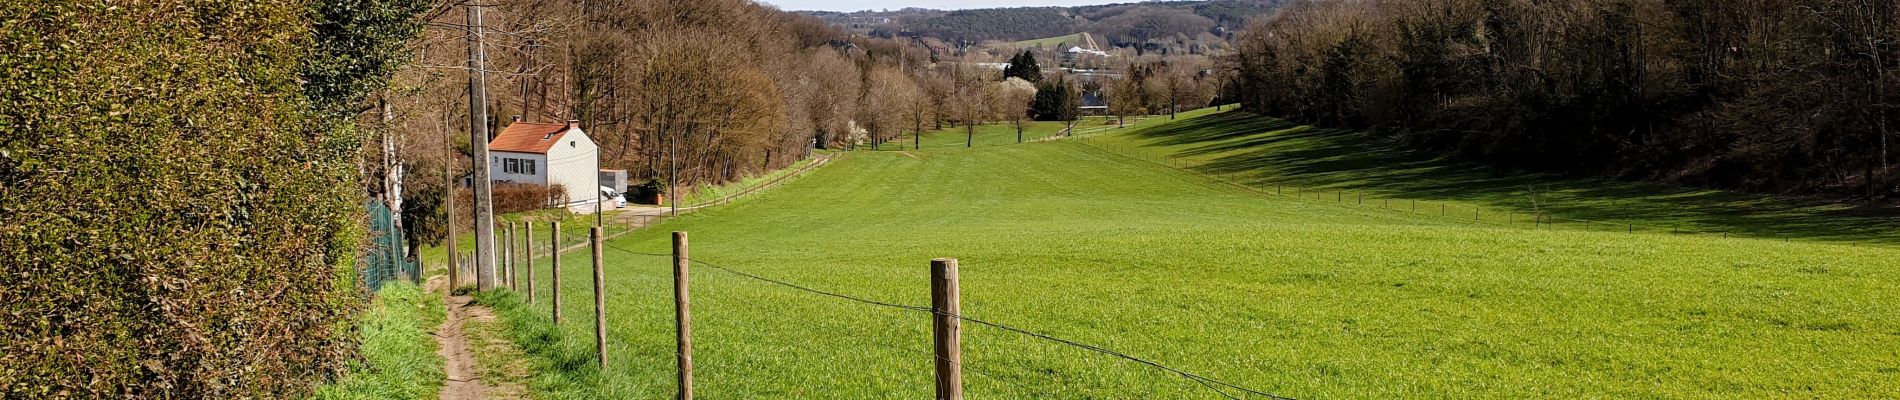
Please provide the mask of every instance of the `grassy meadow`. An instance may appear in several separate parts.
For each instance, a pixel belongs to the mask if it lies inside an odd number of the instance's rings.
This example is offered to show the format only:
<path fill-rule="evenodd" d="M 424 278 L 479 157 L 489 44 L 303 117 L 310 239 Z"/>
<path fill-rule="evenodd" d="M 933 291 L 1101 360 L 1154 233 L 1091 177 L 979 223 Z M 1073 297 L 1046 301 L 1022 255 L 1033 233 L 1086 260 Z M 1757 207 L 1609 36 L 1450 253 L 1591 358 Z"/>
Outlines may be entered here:
<path fill-rule="evenodd" d="M 997 47 L 1018 49 L 1022 48 L 1041 47 L 1051 48 L 1052 50 L 1061 51 L 1067 49 L 1055 49 L 1052 47 L 1061 44 L 1066 43 L 1070 45 L 1083 45 L 1086 39 L 1082 37 L 1087 33 L 1077 33 L 1068 35 L 1003 43 Z"/>
<path fill-rule="evenodd" d="M 1419 155 L 1376 151 L 1371 139 L 1320 132 L 1262 117 L 1198 110 L 1175 119 L 1147 118 L 1134 128 L 1092 133 L 1087 138 L 1015 144 L 1015 130 L 981 126 L 977 148 L 963 149 L 962 129 L 925 134 L 923 150 L 851 152 L 785 185 L 612 240 L 605 251 L 609 368 L 594 368 L 588 259 L 585 250 L 563 256 L 563 323 L 549 325 L 546 284 L 533 305 L 516 295 L 487 295 L 536 373 L 529 388 L 544 398 L 665 398 L 673 396 L 673 319 L 669 259 L 668 231 L 690 231 L 694 259 L 811 287 L 900 304 L 928 305 L 928 259 L 960 258 L 964 314 L 1117 350 L 1241 386 L 1297 398 L 1887 398 L 1900 396 L 1900 324 L 1893 317 L 1900 304 L 1890 229 L 1865 227 L 1854 210 L 1713 192 L 1496 172 Z M 926 398 L 932 389 L 929 316 L 800 292 L 696 264 L 692 273 L 696 387 L 700 398 Z M 965 382 L 970 398 L 1223 398 L 1190 380 L 1138 364 L 983 326 L 964 324 Z M 1734 236 L 1601 228 L 1581 222 L 1528 225 L 1473 220 L 1275 193 L 1276 184 L 1497 211 L 1735 231 Z M 548 282 L 546 258 L 532 268 L 538 282 Z"/>

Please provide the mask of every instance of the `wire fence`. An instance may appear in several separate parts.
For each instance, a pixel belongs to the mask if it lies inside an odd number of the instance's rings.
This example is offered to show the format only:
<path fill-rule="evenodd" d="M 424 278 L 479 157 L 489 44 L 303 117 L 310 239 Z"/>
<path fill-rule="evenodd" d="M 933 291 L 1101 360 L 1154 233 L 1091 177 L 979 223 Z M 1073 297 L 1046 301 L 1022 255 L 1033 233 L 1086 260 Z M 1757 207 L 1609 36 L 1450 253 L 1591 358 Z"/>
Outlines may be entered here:
<path fill-rule="evenodd" d="M 902 311 L 923 316 L 938 315 L 956 319 L 980 327 L 1018 336 L 1069 349 L 1105 356 L 1137 366 L 1153 369 L 1193 384 L 1213 395 L 1228 399 L 1262 398 L 1267 399 L 1292 399 L 1287 397 L 1212 377 L 1204 373 L 1192 371 L 1156 360 L 1133 355 L 1126 352 L 1017 325 L 1004 323 L 960 313 L 950 313 L 935 308 L 874 299 L 864 296 L 822 289 L 780 278 L 770 277 L 698 258 L 692 258 L 688 261 L 695 266 L 706 267 L 727 275 L 808 295 L 838 300 L 852 305 Z M 872 335 L 852 335 L 856 330 L 832 325 L 825 320 L 782 315 L 806 323 L 816 324 L 826 331 L 860 340 L 879 347 L 929 356 L 934 359 L 944 359 L 940 355 L 900 344 L 878 340 Z M 1060 397 L 1051 388 L 1037 387 L 1035 383 L 1009 378 L 989 368 L 979 368 L 967 359 L 959 363 L 965 371 L 1006 386 L 1048 397 Z M 626 255 L 646 257 L 673 257 L 669 254 L 636 251 L 610 244 L 604 244 L 605 248 Z M 781 313 L 769 307 L 760 307 L 772 313 Z"/>
<path fill-rule="evenodd" d="M 1415 216 L 1440 217 L 1446 220 L 1491 226 L 1525 229 L 1564 229 L 1630 233 L 1666 233 L 1680 235 L 1718 235 L 1725 238 L 1745 233 L 1789 240 L 1794 236 L 1786 233 L 1763 233 L 1759 230 L 1714 229 L 1682 224 L 1661 225 L 1650 223 L 1638 223 L 1625 220 L 1597 220 L 1554 216 L 1548 211 L 1525 211 L 1483 207 L 1469 202 L 1420 200 L 1415 198 L 1400 198 L 1334 188 L 1318 188 L 1282 182 L 1262 183 L 1246 183 L 1226 176 L 1202 171 L 1208 162 L 1142 146 L 1104 140 L 1098 135 L 1076 136 L 1075 141 L 1121 156 L 1186 171 L 1217 182 L 1261 195 L 1393 212 Z"/>

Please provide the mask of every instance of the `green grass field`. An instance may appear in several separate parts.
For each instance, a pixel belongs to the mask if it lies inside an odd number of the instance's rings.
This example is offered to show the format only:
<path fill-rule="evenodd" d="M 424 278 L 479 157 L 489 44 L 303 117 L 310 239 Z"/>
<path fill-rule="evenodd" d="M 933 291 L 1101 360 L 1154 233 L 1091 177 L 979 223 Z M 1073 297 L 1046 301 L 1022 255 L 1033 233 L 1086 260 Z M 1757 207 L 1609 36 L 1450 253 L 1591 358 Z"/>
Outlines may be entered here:
<path fill-rule="evenodd" d="M 1711 192 L 1490 172 L 1454 163 L 1374 150 L 1349 134 L 1334 139 L 1268 118 L 1204 111 L 1081 139 L 1014 144 L 1014 131 L 984 130 L 977 148 L 962 149 L 962 133 L 926 135 L 924 150 L 854 152 L 783 186 L 611 241 L 606 252 L 609 369 L 594 369 L 587 253 L 571 252 L 563 260 L 564 323 L 548 326 L 546 301 L 527 306 L 519 296 L 490 296 L 538 375 L 530 387 L 545 398 L 667 398 L 674 391 L 671 271 L 665 254 L 668 230 L 690 231 L 695 259 L 816 288 L 901 304 L 928 305 L 927 264 L 932 257 L 960 257 L 964 314 L 1103 346 L 1251 388 L 1298 398 L 1887 398 L 1900 396 L 1900 324 L 1893 318 L 1900 305 L 1890 234 L 1854 228 L 1864 222 L 1833 208 Z M 932 382 L 928 316 L 917 312 L 864 306 L 695 266 L 692 288 L 698 395 L 703 398 L 929 398 Z M 1145 366 L 991 328 L 964 325 L 966 384 L 971 398 L 1222 398 L 1191 381 Z M 1278 183 L 1523 213 L 1519 184 L 1541 187 L 1535 210 L 1579 219 L 1620 209 L 1625 220 L 1739 230 L 1735 237 L 1605 229 L 1574 222 L 1538 229 L 1274 194 L 1265 188 Z M 1802 226 L 1773 235 L 1746 227 Z M 1665 210 L 1681 203 L 1706 205 L 1702 211 Z M 533 270 L 542 283 L 549 277 L 545 259 Z"/>
<path fill-rule="evenodd" d="M 1052 49 L 1052 46 L 1064 43 L 1072 45 L 1081 45 L 1084 41 L 1083 37 L 1084 33 L 1077 33 L 1068 35 L 1020 41 L 1001 44 L 1000 47 L 1009 48 L 1027 48 L 1039 46 Z M 1054 49 L 1055 50 L 1067 50 L 1065 49 Z"/>

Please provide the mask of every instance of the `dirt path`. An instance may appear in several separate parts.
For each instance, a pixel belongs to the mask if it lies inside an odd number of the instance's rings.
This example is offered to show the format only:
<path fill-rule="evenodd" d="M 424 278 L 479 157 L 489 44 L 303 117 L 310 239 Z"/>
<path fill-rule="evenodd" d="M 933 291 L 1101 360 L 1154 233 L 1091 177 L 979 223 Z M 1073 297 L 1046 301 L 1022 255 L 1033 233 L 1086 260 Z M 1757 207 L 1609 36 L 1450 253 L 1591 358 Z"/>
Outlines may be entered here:
<path fill-rule="evenodd" d="M 490 309 L 473 303 L 473 297 L 452 295 L 448 292 L 445 277 L 437 276 L 429 281 L 429 290 L 445 295 L 446 318 L 435 334 L 438 345 L 438 356 L 444 360 L 445 382 L 438 398 L 445 400 L 468 400 L 498 398 L 517 398 L 526 393 L 522 388 L 504 384 L 500 387 L 492 386 L 484 380 L 473 351 L 486 345 L 472 339 L 465 328 L 470 321 L 493 321 L 495 317 Z"/>

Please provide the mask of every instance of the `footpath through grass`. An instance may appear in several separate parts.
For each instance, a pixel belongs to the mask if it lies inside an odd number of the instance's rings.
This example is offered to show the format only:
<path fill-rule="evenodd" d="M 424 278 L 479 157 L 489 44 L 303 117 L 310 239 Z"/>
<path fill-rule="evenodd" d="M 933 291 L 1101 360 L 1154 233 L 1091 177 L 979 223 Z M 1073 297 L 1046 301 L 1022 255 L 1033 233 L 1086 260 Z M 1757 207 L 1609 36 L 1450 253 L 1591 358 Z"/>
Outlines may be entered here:
<path fill-rule="evenodd" d="M 496 306 L 534 362 L 533 389 L 546 398 L 664 398 L 673 396 L 672 280 L 667 257 L 667 231 L 691 231 L 693 258 L 802 285 L 900 304 L 928 305 L 927 264 L 932 257 L 960 257 L 964 314 L 1096 344 L 1251 388 L 1298 398 L 1880 398 L 1900 396 L 1900 328 L 1895 249 L 1800 237 L 1794 240 L 1561 229 L 1522 229 L 1259 193 L 1073 140 L 1019 145 L 850 153 L 796 181 L 729 205 L 701 211 L 610 242 L 606 259 L 609 369 L 594 368 L 588 256 L 579 251 L 563 257 L 564 322 L 549 326 L 547 302 L 498 301 Z M 693 266 L 696 391 L 703 398 L 925 398 L 932 389 L 929 316 L 795 291 L 702 266 Z M 1222 398 L 1206 388 L 1167 372 L 1005 331 L 965 324 L 965 381 L 972 398 Z M 1231 114 L 1204 113 L 1125 134 L 1132 143 L 1167 141 L 1173 135 L 1155 132 L 1217 121 L 1254 123 Z M 1288 177 L 1342 177 L 1260 163 Z M 1603 190 L 1606 201 L 1639 201 L 1634 191 Z M 531 270 L 544 283 L 549 269 L 544 259 Z"/>

